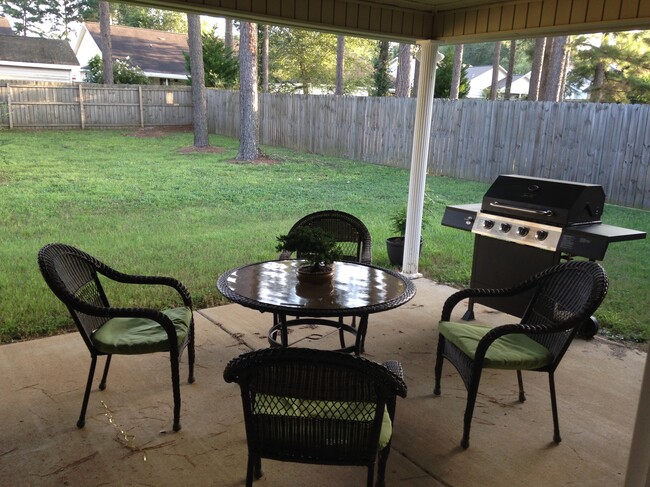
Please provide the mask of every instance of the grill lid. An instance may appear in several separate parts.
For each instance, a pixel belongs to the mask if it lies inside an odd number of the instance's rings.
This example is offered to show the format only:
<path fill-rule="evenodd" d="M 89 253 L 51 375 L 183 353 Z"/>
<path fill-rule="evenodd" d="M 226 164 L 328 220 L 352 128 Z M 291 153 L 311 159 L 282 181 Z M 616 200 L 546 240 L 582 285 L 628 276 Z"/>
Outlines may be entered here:
<path fill-rule="evenodd" d="M 599 223 L 604 210 L 605 194 L 602 186 L 598 185 L 540 178 L 533 178 L 514 175 L 500 175 L 490 187 L 483 197 L 482 206 L 482 211 L 498 215 L 527 220 L 558 226 L 565 226 L 588 223 Z"/>

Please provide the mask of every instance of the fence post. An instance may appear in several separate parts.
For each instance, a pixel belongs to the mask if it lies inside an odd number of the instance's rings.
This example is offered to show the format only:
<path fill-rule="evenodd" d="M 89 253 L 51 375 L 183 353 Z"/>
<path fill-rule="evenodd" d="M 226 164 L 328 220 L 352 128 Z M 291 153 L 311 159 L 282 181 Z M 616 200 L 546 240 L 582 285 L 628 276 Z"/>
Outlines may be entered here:
<path fill-rule="evenodd" d="M 10 130 L 13 129 L 12 105 L 12 92 L 11 87 L 12 86 L 8 85 L 8 89 L 7 106 L 8 111 L 9 127 Z"/>
<path fill-rule="evenodd" d="M 79 102 L 80 116 L 80 120 L 81 130 L 85 129 L 85 115 L 83 97 L 82 85 L 80 83 L 78 87 L 79 95 Z"/>
<path fill-rule="evenodd" d="M 144 114 L 143 105 L 142 88 L 139 84 L 138 86 L 139 103 L 140 117 L 140 124 L 141 128 L 144 128 Z"/>

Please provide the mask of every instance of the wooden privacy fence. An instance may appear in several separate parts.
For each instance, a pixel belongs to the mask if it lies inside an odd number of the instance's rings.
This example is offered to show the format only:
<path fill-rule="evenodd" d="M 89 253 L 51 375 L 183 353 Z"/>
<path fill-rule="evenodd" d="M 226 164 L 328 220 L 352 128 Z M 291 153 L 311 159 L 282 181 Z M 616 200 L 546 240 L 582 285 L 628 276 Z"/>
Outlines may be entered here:
<path fill-rule="evenodd" d="M 190 87 L 123 85 L 73 84 L 17 84 L 7 83 L 0 87 L 0 127 L 17 128 L 116 128 L 175 125 L 190 125 L 192 121 L 192 99 Z"/>
<path fill-rule="evenodd" d="M 603 185 L 608 202 L 637 208 L 650 208 L 650 106 L 582 103 L 468 100 L 452 101 L 434 100 L 434 107 L 428 170 L 429 174 L 491 182 L 500 174 L 515 173 L 528 176 L 568 180 Z M 415 99 L 260 94 L 260 140 L 262 144 L 406 168 L 410 165 L 415 109 Z M 238 137 L 239 119 L 238 92 L 210 90 L 208 94 L 209 129 L 216 133 Z"/>

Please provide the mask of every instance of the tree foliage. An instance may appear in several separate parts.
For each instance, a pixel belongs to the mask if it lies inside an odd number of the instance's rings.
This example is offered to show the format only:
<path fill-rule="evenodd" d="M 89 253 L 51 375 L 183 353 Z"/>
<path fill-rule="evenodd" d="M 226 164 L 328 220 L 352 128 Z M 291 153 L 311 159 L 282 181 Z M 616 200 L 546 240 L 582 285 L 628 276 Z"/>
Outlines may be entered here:
<path fill-rule="evenodd" d="M 42 25 L 43 22 L 53 9 L 52 2 L 39 2 L 28 0 L 17 0 L 13 1 L 3 0 L 0 3 L 1 12 L 5 15 L 14 19 L 14 30 L 18 35 L 26 36 L 30 33 L 41 37 L 45 35 Z"/>
<path fill-rule="evenodd" d="M 624 103 L 650 103 L 650 30 L 639 32 L 627 32 L 611 33 L 601 36 L 579 36 L 574 40 L 572 57 L 573 67 L 567 78 L 568 87 L 576 90 L 586 87 L 590 92 L 592 101 Z M 599 79 L 597 75 L 600 69 L 603 76 Z"/>
<path fill-rule="evenodd" d="M 205 86 L 219 88 L 230 89 L 236 86 L 239 70 L 239 61 L 234 55 L 231 49 L 226 47 L 223 41 L 217 38 L 214 28 L 211 32 L 202 33 L 201 37 L 203 48 L 203 63 L 205 75 Z M 186 70 L 191 74 L 190 58 L 189 53 L 183 52 L 186 62 Z M 188 78 L 188 84 L 191 84 L 191 75 Z"/>
<path fill-rule="evenodd" d="M 392 83 L 388 69 L 389 55 L 389 45 L 388 41 L 378 41 L 377 46 L 377 54 L 373 62 L 374 68 L 373 78 L 374 84 L 372 92 L 372 96 L 387 96 Z"/>
<path fill-rule="evenodd" d="M 129 58 L 113 60 L 114 84 L 149 84 L 148 79 L 141 68 L 132 64 Z M 90 83 L 103 83 L 102 60 L 99 55 L 95 55 L 89 60 L 88 65 L 83 68 L 86 70 L 86 81 Z"/>
<path fill-rule="evenodd" d="M 434 91 L 434 98 L 450 98 L 451 84 L 453 69 L 454 55 L 451 56 L 445 56 L 444 58 L 437 67 L 436 72 Z M 458 98 L 465 98 L 469 92 L 470 88 L 470 84 L 467 75 L 467 65 L 463 64 L 461 68 Z"/>
<path fill-rule="evenodd" d="M 336 68 L 337 36 L 313 31 L 276 27 L 270 27 L 269 32 L 269 58 L 271 91 L 282 92 L 301 92 L 307 94 L 312 92 L 314 87 L 329 93 L 334 93 L 336 84 Z M 350 37 L 346 39 L 344 58 L 345 71 L 344 76 L 344 93 L 350 93 L 358 89 L 368 89 L 371 83 L 372 67 L 370 61 L 370 53 L 373 42 L 366 39 Z"/>

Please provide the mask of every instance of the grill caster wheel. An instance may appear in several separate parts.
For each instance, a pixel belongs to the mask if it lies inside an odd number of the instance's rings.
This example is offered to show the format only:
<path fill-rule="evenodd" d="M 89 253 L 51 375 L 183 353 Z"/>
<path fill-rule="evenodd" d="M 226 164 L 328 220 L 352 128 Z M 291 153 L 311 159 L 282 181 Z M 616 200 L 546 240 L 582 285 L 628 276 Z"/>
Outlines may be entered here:
<path fill-rule="evenodd" d="M 578 332 L 578 337 L 587 340 L 592 339 L 597 333 L 599 328 L 599 324 L 597 320 L 593 316 L 586 320 L 582 325 Z"/>

